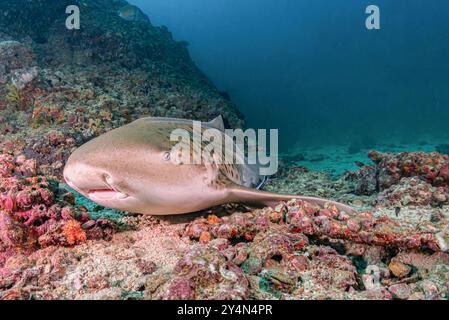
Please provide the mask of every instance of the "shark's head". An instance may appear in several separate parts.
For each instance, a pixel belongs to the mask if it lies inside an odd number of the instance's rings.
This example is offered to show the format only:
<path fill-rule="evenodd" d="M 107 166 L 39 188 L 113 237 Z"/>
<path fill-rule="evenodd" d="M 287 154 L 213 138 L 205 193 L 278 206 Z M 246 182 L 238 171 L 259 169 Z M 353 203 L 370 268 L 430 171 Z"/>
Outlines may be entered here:
<path fill-rule="evenodd" d="M 123 182 L 115 171 L 101 165 L 101 160 L 95 159 L 95 154 L 81 154 L 81 150 L 77 150 L 70 158 L 65 167 L 64 172 L 64 179 L 70 187 L 99 204 L 107 207 L 120 208 L 132 197 L 130 190 L 123 188 Z"/>
<path fill-rule="evenodd" d="M 69 158 L 64 169 L 64 179 L 69 186 L 93 201 L 103 206 L 124 210 L 136 205 L 138 197 L 133 189 L 129 183 L 129 177 L 117 167 L 117 162 L 124 158 L 119 152 L 101 145 L 103 143 L 94 139 L 76 150 Z M 104 152 L 110 152 L 106 155 Z"/>

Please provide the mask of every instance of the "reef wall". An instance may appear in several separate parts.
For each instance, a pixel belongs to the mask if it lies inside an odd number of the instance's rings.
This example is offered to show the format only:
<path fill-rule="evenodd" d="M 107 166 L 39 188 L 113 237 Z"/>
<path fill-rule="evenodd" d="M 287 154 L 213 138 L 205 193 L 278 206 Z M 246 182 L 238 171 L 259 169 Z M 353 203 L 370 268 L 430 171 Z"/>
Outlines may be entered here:
<path fill-rule="evenodd" d="M 230 126 L 239 127 L 245 125 L 234 105 L 221 95 L 193 63 L 184 44 L 176 42 L 165 28 L 156 28 L 145 19 L 134 21 L 122 19 L 117 12 L 127 3 L 123 1 L 90 0 L 78 1 L 0 1 L 0 163 L 0 299 L 447 299 L 449 295 L 449 232 L 448 228 L 449 180 L 449 156 L 438 153 L 370 153 L 373 164 L 360 163 L 357 171 L 345 173 L 335 180 L 323 172 L 315 172 L 292 163 L 281 163 L 281 171 L 265 187 L 271 191 L 318 196 L 349 203 L 361 211 L 354 214 L 344 212 L 331 205 L 318 207 L 303 201 L 282 202 L 274 208 L 255 209 L 234 205 L 218 207 L 206 212 L 177 217 L 157 218 L 139 215 L 128 215 L 96 205 L 62 184 L 61 171 L 69 154 L 78 146 L 99 134 L 143 116 L 169 116 L 207 120 L 219 114 L 223 115 Z M 65 29 L 66 4 L 78 4 L 81 10 L 81 30 Z"/>
<path fill-rule="evenodd" d="M 73 147 L 105 131 L 144 116 L 165 116 L 209 120 L 219 114 L 223 115 L 229 126 L 236 127 L 243 126 L 242 116 L 231 102 L 222 95 L 192 61 L 184 42 L 175 42 L 166 27 L 154 27 L 148 20 L 130 21 L 121 18 L 118 13 L 119 9 L 128 4 L 124 1 L 89 0 L 85 1 L 35 1 L 0 1 L 0 8 L 0 97 L 0 142 L 4 147 L 6 142 L 11 141 L 16 153 L 25 149 L 27 154 L 39 157 L 45 163 L 46 153 L 32 147 L 36 144 L 45 143 L 47 131 L 54 130 L 75 141 Z M 80 6 L 81 28 L 77 30 L 67 30 L 65 23 L 68 16 L 65 10 L 69 4 Z"/>

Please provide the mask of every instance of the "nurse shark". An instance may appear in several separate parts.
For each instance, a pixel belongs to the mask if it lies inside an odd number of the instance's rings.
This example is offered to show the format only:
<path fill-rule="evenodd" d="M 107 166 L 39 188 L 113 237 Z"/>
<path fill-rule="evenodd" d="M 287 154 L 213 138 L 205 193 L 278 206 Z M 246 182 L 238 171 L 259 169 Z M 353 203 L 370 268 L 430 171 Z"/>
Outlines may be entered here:
<path fill-rule="evenodd" d="M 252 206 L 274 206 L 277 202 L 295 199 L 302 200 L 323 206 L 327 204 L 334 205 L 340 210 L 350 213 L 355 212 L 351 207 L 337 202 L 318 198 L 267 192 L 255 189 L 263 179 L 254 167 L 244 164 L 227 164 L 209 160 L 199 164 L 190 164 L 179 161 L 173 161 L 177 156 L 174 147 L 178 143 L 170 138 L 174 130 L 180 129 L 193 132 L 193 121 L 183 119 L 147 117 L 143 118 L 94 138 L 74 151 L 69 158 L 64 169 L 64 177 L 68 185 L 99 205 L 124 211 L 152 215 L 170 215 L 196 212 L 220 205 L 231 203 L 240 203 Z M 225 136 L 223 121 L 220 116 L 210 122 L 202 123 L 202 129 L 213 129 Z M 204 150 L 205 144 L 200 144 L 199 148 L 192 148 L 192 153 Z"/>

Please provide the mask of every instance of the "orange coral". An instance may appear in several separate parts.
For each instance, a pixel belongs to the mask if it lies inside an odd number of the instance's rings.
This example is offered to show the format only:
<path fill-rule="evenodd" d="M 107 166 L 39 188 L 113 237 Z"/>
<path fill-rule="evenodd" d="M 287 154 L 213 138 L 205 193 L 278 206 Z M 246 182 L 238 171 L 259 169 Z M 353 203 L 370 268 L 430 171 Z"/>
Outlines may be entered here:
<path fill-rule="evenodd" d="M 199 239 L 200 243 L 206 243 L 210 242 L 212 238 L 210 233 L 206 231 L 205 231 L 203 232 L 202 232 Z"/>
<path fill-rule="evenodd" d="M 85 231 L 81 228 L 81 226 L 79 222 L 75 220 L 69 220 L 62 228 L 63 233 L 66 238 L 68 244 L 71 245 L 84 242 L 86 241 L 86 235 Z"/>
<path fill-rule="evenodd" d="M 215 215 L 209 215 L 207 219 L 208 221 L 208 223 L 213 224 L 217 224 L 222 221 L 221 220 L 220 218 L 219 218 Z"/>

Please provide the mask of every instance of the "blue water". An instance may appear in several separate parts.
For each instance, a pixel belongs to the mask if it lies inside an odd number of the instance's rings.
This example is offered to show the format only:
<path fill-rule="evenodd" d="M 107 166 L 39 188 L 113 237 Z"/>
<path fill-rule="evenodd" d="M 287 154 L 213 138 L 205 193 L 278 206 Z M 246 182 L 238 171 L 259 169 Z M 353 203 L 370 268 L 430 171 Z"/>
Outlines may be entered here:
<path fill-rule="evenodd" d="M 148 14 L 153 24 L 168 26 L 177 40 L 184 40 L 190 43 L 189 50 L 194 60 L 222 91 L 226 91 L 244 114 L 249 127 L 280 128 L 281 147 L 286 150 L 293 145 L 352 143 L 357 140 L 368 141 L 372 144 L 382 143 L 388 139 L 416 143 L 420 140 L 449 139 L 449 2 L 445 0 L 345 0 L 130 0 Z M 378 5 L 381 11 L 381 29 L 368 31 L 365 26 L 365 8 L 372 3 Z"/>

